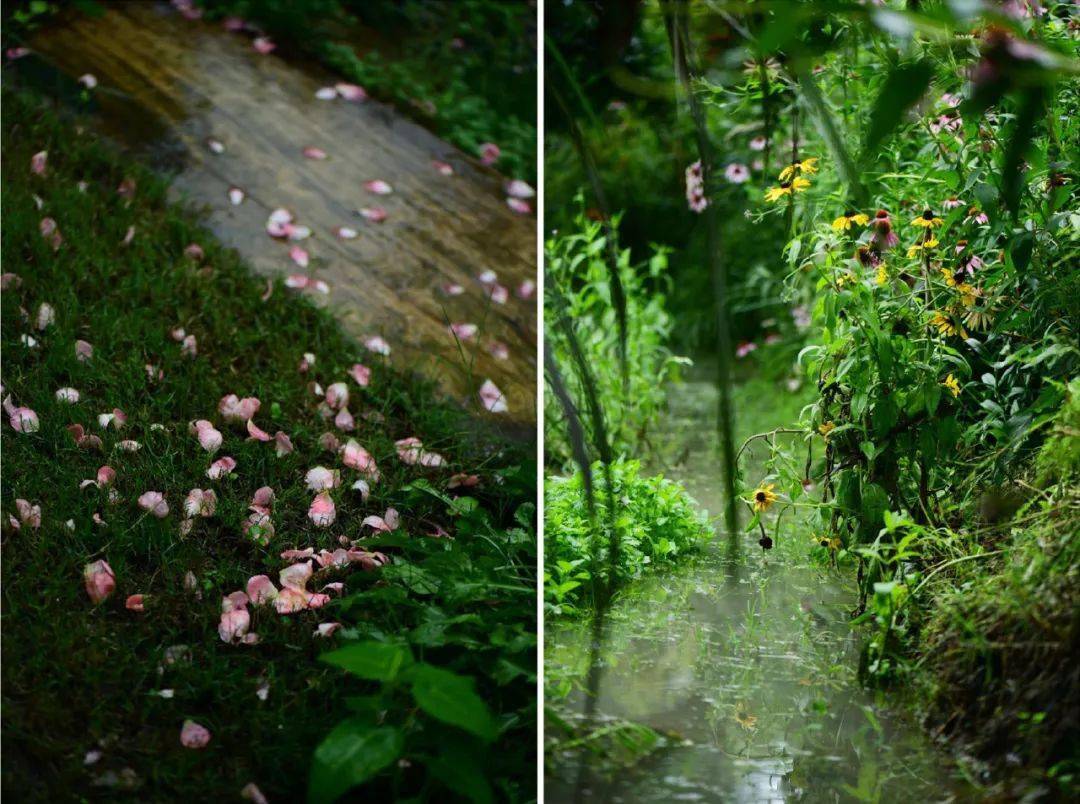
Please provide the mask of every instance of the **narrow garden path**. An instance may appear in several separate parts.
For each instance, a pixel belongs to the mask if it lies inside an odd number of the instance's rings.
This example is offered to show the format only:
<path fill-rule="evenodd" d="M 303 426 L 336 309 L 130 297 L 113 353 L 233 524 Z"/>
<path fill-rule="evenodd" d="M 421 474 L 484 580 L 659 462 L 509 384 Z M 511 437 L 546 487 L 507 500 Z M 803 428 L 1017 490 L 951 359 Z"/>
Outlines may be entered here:
<path fill-rule="evenodd" d="M 250 34 L 227 32 L 222 26 L 183 18 L 166 4 L 130 3 L 107 6 L 101 16 L 71 15 L 61 25 L 51 25 L 31 43 L 34 53 L 62 74 L 69 96 L 81 76 L 92 75 L 97 85 L 87 93 L 103 132 L 175 173 L 174 194 L 208 210 L 208 226 L 223 243 L 237 250 L 258 272 L 270 276 L 299 274 L 314 280 L 302 292 L 323 296 L 350 333 L 363 342 L 376 335 L 387 341 L 393 365 L 431 377 L 445 392 L 479 409 L 478 389 L 488 379 L 505 397 L 508 418 L 525 428 L 535 420 L 536 300 L 525 281 L 536 279 L 535 217 L 509 208 L 502 178 L 385 105 L 372 100 L 355 101 L 321 89 L 335 86 L 333 76 L 256 50 Z M 294 241 L 268 236 L 268 219 L 276 209 L 288 209 L 294 226 L 310 228 L 310 238 Z M 377 193 L 368 182 L 385 182 L 393 192 Z M 459 329 L 455 337 L 449 324 L 475 325 Z M 29 58 L 25 70 L 42 69 Z"/>
<path fill-rule="evenodd" d="M 894 715 L 857 682 L 859 638 L 849 624 L 855 594 L 834 573 L 807 563 L 810 524 L 789 519 L 769 554 L 758 549 L 754 535 L 740 535 L 734 547 L 719 537 L 700 558 L 674 570 L 654 572 L 621 592 L 609 615 L 600 656 L 602 673 L 593 728 L 598 735 L 618 729 L 620 723 L 639 723 L 666 735 L 661 746 L 617 772 L 584 740 L 550 756 L 546 789 L 552 801 L 584 800 L 629 802 L 682 801 L 724 802 L 962 800 L 971 790 L 951 774 L 946 754 L 916 725 Z M 668 412 L 654 436 L 671 468 L 665 474 L 681 482 L 711 515 L 723 510 L 715 462 L 716 391 L 709 374 L 697 370 L 685 383 L 671 387 Z M 549 623 L 545 659 L 548 675 L 585 679 L 591 636 L 587 621 Z M 739 389 L 739 408 L 760 423 L 784 400 L 751 398 L 746 389 Z M 567 700 L 572 711 L 559 713 L 571 722 L 581 721 L 586 697 L 576 692 Z"/>

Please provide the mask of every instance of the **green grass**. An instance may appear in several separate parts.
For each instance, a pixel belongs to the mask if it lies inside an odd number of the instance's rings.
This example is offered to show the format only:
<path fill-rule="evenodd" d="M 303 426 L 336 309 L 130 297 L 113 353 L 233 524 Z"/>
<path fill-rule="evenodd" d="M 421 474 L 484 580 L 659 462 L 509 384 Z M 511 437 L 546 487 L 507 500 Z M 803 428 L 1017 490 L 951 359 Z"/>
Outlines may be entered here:
<path fill-rule="evenodd" d="M 313 748 L 350 713 L 364 726 L 378 720 L 402 736 L 401 759 L 374 775 L 363 796 L 450 799 L 439 756 L 482 767 L 480 788 L 490 783 L 507 801 L 532 799 L 535 768 L 535 467 L 530 448 L 498 441 L 416 379 L 405 377 L 351 343 L 331 317 L 275 282 L 270 299 L 236 254 L 217 245 L 195 216 L 166 202 L 166 183 L 59 118 L 36 98 L 4 94 L 3 270 L 23 280 L 2 293 L 3 393 L 39 414 L 40 431 L 22 435 L 3 423 L 5 524 L 17 498 L 42 506 L 42 527 L 5 531 L 3 562 L 3 791 L 26 802 L 96 798 L 234 800 L 243 785 L 254 781 L 272 801 L 303 797 Z M 252 629 L 263 638 L 258 646 L 227 646 L 216 634 L 221 598 L 263 572 L 276 582 L 283 548 L 334 548 L 338 537 L 358 538 L 362 519 L 392 506 L 402 512 L 402 530 L 368 542 L 394 558 L 382 571 L 325 571 L 312 582 L 345 581 L 345 595 L 319 610 L 283 616 L 266 607 L 253 608 Z M 358 638 L 409 645 L 416 658 L 474 679 L 499 732 L 494 746 L 416 708 L 393 688 L 354 678 L 318 660 L 320 652 Z M 358 439 L 377 459 L 383 476 L 366 504 L 349 488 L 356 475 L 318 445 L 319 435 L 333 427 L 319 417 L 309 381 L 349 383 Z M 263 401 L 255 420 L 266 432 L 287 431 L 297 449 L 284 457 L 221 422 L 217 401 L 229 392 Z M 317 530 L 308 519 L 304 473 L 316 464 L 343 469 L 334 526 Z M 189 421 L 210 418 L 226 436 L 221 451 L 239 462 L 233 476 L 212 482 L 203 474 L 211 460 L 188 431 Z M 267 484 L 275 490 L 275 536 L 265 548 L 244 538 L 241 529 L 253 491 Z M 179 534 L 183 498 L 191 488 L 215 488 L 219 501 L 216 517 L 199 520 L 187 537 Z M 96 607 L 83 591 L 82 566 L 104 557 L 116 573 L 117 593 Z M 447 468 L 421 471 L 396 458 L 394 441 L 413 435 L 448 458 Z M 214 738 L 201 752 L 180 747 L 180 727 L 188 717 L 209 728 Z M 105 463 L 116 469 L 118 500 L 78 484 Z M 135 502 L 147 490 L 163 491 L 172 510 L 164 520 L 146 515 Z M 66 427 L 75 422 L 102 437 L 104 453 L 77 448 Z M 463 497 L 445 487 L 455 471 L 479 474 L 482 483 Z M 129 416 L 123 432 L 100 430 L 96 415 L 118 406 Z M 197 336 L 198 357 L 184 357 L 169 332 L 177 326 Z M 55 253 L 38 231 L 43 216 L 56 219 L 64 242 Z M 358 359 L 374 370 L 370 386 L 362 390 L 345 374 Z M 167 647 L 189 645 L 192 661 L 160 669 Z M 39 333 L 33 321 L 43 301 L 56 308 L 56 323 Z M 329 641 L 311 636 L 316 624 L 334 620 L 347 626 Z M 111 774 L 134 781 L 134 791 L 94 787 Z M 123 600 L 134 592 L 148 595 L 145 613 L 126 611 Z M 60 404 L 53 393 L 66 385 L 80 390 L 78 405 Z M 47 175 L 30 174 L 31 154 L 48 150 Z M 76 339 L 94 344 L 92 361 L 75 360 Z M 296 369 L 304 352 L 316 353 L 318 362 L 306 376 Z M 182 254 L 195 241 L 206 251 L 200 264 Z M 129 177 L 138 189 L 129 201 L 115 191 Z M 438 523 L 456 536 L 454 540 L 427 538 Z M 118 450 L 122 437 L 141 442 L 138 453 Z M 164 371 L 161 380 L 148 380 L 147 363 Z M 102 750 L 100 762 L 83 766 L 90 750 Z M 380 704 L 377 716 L 362 701 L 373 694 Z M 184 588 L 189 571 L 198 579 L 196 592 Z M 130 225 L 136 228 L 130 246 L 120 244 Z M 32 350 L 20 341 L 25 333 L 39 340 Z M 255 690 L 269 684 L 266 702 Z"/>

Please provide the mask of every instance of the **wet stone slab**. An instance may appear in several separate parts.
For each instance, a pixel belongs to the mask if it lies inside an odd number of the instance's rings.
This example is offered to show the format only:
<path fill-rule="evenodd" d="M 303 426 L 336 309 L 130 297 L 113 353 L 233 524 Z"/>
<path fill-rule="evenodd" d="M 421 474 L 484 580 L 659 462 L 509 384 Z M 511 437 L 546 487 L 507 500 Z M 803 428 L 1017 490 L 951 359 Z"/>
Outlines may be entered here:
<path fill-rule="evenodd" d="M 339 79 L 312 67 L 254 51 L 250 35 L 226 32 L 221 26 L 182 18 L 165 4 L 133 3 L 110 6 L 99 16 L 69 14 L 31 42 L 37 58 L 72 81 L 88 72 L 98 78 L 90 105 L 103 132 L 172 174 L 175 198 L 206 209 L 208 227 L 223 243 L 238 250 L 262 276 L 305 274 L 330 286 L 327 296 L 304 290 L 326 304 L 359 341 L 378 334 L 391 345 L 391 364 L 433 379 L 443 391 L 480 413 L 526 429 L 536 418 L 536 299 L 519 299 L 514 290 L 536 276 L 535 217 L 512 212 L 505 203 L 504 179 L 385 105 L 375 101 L 319 100 L 315 92 Z M 267 219 L 275 208 L 287 208 L 313 235 L 298 244 L 311 255 L 307 269 L 290 259 L 291 243 L 267 235 Z M 481 408 L 476 390 L 488 378 L 504 393 L 510 412 L 490 415 Z M 505 303 L 496 303 L 479 276 L 490 271 L 509 292 Z M 462 343 L 449 332 L 449 323 L 474 323 L 478 334 Z M 359 209 L 383 206 L 388 216 L 379 224 L 362 217 Z M 372 179 L 385 181 L 394 189 L 390 195 L 375 195 L 363 186 Z M 334 235 L 338 226 L 355 229 L 358 237 L 345 241 Z M 231 204 L 228 191 L 235 186 L 245 193 L 241 204 Z M 432 161 L 448 162 L 455 174 L 442 176 Z M 325 160 L 306 158 L 305 147 L 325 151 Z M 225 146 L 220 154 L 207 146 L 212 139 Z M 463 287 L 460 295 L 447 295 L 445 286 Z M 509 357 L 495 356 L 501 343 Z"/>

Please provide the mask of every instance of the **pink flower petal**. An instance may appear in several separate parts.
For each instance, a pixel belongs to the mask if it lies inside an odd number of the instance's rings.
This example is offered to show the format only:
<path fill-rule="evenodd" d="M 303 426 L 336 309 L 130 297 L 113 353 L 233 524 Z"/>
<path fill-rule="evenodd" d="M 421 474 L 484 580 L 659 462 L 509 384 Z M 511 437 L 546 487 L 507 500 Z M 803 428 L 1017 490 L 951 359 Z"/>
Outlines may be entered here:
<path fill-rule="evenodd" d="M 77 340 L 75 343 L 75 349 L 76 359 L 80 362 L 87 362 L 93 357 L 93 346 L 89 343 L 83 340 Z"/>
<path fill-rule="evenodd" d="M 234 186 L 229 188 L 228 193 L 229 202 L 234 206 L 238 206 L 245 200 L 245 194 L 242 189 Z"/>
<path fill-rule="evenodd" d="M 241 797 L 255 804 L 269 804 L 268 800 L 257 786 L 253 782 L 245 785 L 240 792 Z"/>
<path fill-rule="evenodd" d="M 212 463 L 206 473 L 207 477 L 213 480 L 216 480 L 226 476 L 233 472 L 237 465 L 235 459 L 227 456 Z"/>
<path fill-rule="evenodd" d="M 293 246 L 290 250 L 289 254 L 290 258 L 301 268 L 306 269 L 309 264 L 309 255 L 306 250 L 299 246 Z"/>
<path fill-rule="evenodd" d="M 528 300 L 532 298 L 536 289 L 536 285 L 534 281 L 527 279 L 526 278 L 518 287 L 515 292 L 518 297 L 524 300 Z"/>
<path fill-rule="evenodd" d="M 504 304 L 508 301 L 509 295 L 508 289 L 502 285 L 498 284 L 494 284 L 489 287 L 489 295 L 492 301 L 497 304 Z"/>
<path fill-rule="evenodd" d="M 248 581 L 246 586 L 247 594 L 253 605 L 260 605 L 271 602 L 277 597 L 278 591 L 269 577 L 265 575 L 257 575 L 251 577 Z"/>
<path fill-rule="evenodd" d="M 39 529 L 41 525 L 41 509 L 39 505 L 32 505 L 27 501 L 23 499 L 16 499 L 15 501 L 18 514 L 22 524 L 35 529 Z"/>
<path fill-rule="evenodd" d="M 247 538 L 265 546 L 275 534 L 275 528 L 268 513 L 257 511 L 253 511 L 242 524 L 242 531 Z"/>
<path fill-rule="evenodd" d="M 184 506 L 184 515 L 188 518 L 199 516 L 206 518 L 214 515 L 216 511 L 217 499 L 216 493 L 211 489 L 206 490 L 195 488 L 190 491 L 185 499 Z"/>
<path fill-rule="evenodd" d="M 236 394 L 228 394 L 219 401 L 218 409 L 225 420 L 231 422 L 244 423 L 250 420 L 259 410 L 261 406 L 261 402 L 258 398 L 252 397 L 239 398 Z"/>
<path fill-rule="evenodd" d="M 509 358 L 509 349 L 503 342 L 493 341 L 488 346 L 488 352 L 496 359 L 501 360 L 505 360 Z"/>
<path fill-rule="evenodd" d="M 76 389 L 68 387 L 58 389 L 55 393 L 56 400 L 69 404 L 77 404 L 80 398 L 80 394 Z"/>
<path fill-rule="evenodd" d="M 370 453 L 354 440 L 350 439 L 342 448 L 342 460 L 344 465 L 368 475 L 378 476 L 378 471 L 376 463 Z"/>
<path fill-rule="evenodd" d="M 99 604 L 111 596 L 115 589 L 115 576 L 109 564 L 103 560 L 99 560 L 84 566 L 84 585 L 87 593 L 94 604 Z"/>
<path fill-rule="evenodd" d="M 40 151 L 32 156 L 31 161 L 31 173 L 37 175 L 44 175 L 46 171 L 47 159 L 47 151 Z"/>
<path fill-rule="evenodd" d="M 501 152 L 499 146 L 493 143 L 488 142 L 480 144 L 479 150 L 481 158 L 481 163 L 486 166 L 493 165 L 500 158 Z"/>
<path fill-rule="evenodd" d="M 309 490 L 317 492 L 324 491 L 334 488 L 340 485 L 340 474 L 338 470 L 331 470 L 321 466 L 316 466 L 307 472 L 305 476 L 305 482 Z"/>
<path fill-rule="evenodd" d="M 191 749 L 202 749 L 211 741 L 211 734 L 206 728 L 191 720 L 185 720 L 182 726 L 180 737 L 180 741 L 183 747 Z"/>
<path fill-rule="evenodd" d="M 315 97 L 320 100 L 335 100 L 338 96 L 337 90 L 333 87 L 322 87 L 315 92 Z"/>
<path fill-rule="evenodd" d="M 370 383 L 371 373 L 371 369 L 359 363 L 355 363 L 349 370 L 349 374 L 360 387 L 368 387 Z"/>
<path fill-rule="evenodd" d="M 328 527 L 333 524 L 336 518 L 336 511 L 334 503 L 327 492 L 323 491 L 314 498 L 307 515 L 314 525 L 318 527 Z"/>
<path fill-rule="evenodd" d="M 213 153 L 219 155 L 225 152 L 226 148 L 223 142 L 213 137 L 208 137 L 205 141 L 206 147 Z"/>
<path fill-rule="evenodd" d="M 525 181 L 518 179 L 514 179 L 506 184 L 505 189 L 506 194 L 512 198 L 527 199 L 534 197 L 536 194 L 534 189 Z"/>
<path fill-rule="evenodd" d="M 326 388 L 325 395 L 326 402 L 333 409 L 337 410 L 347 405 L 349 401 L 349 389 L 346 383 L 342 382 L 337 382 L 330 385 Z"/>
<path fill-rule="evenodd" d="M 392 193 L 393 189 L 391 185 L 385 181 L 380 179 L 377 179 L 364 182 L 364 188 L 370 192 L 379 195 L 388 195 Z"/>
<path fill-rule="evenodd" d="M 201 447 L 212 454 L 219 449 L 223 441 L 223 436 L 208 420 L 197 420 L 188 427 L 197 437 Z"/>
<path fill-rule="evenodd" d="M 197 244 L 193 243 L 186 246 L 183 253 L 187 257 L 195 261 L 201 261 L 204 256 L 204 250 Z"/>
<path fill-rule="evenodd" d="M 341 97 L 346 100 L 356 102 L 367 100 L 367 94 L 363 87 L 355 84 L 347 83 L 337 83 L 334 88 Z"/>
<path fill-rule="evenodd" d="M 386 340 L 379 336 L 370 336 L 363 341 L 365 348 L 374 353 L 385 356 L 389 356 L 391 352 L 391 348 Z"/>
<path fill-rule="evenodd" d="M 449 326 L 450 331 L 459 341 L 468 341 L 474 338 L 478 331 L 478 326 L 471 323 L 454 323 Z"/>
<path fill-rule="evenodd" d="M 242 639 L 248 632 L 251 620 L 250 613 L 244 608 L 237 608 L 221 613 L 218 629 L 219 636 L 223 642 L 229 644 Z"/>
<path fill-rule="evenodd" d="M 145 595 L 141 594 L 133 594 L 128 597 L 125 602 L 125 607 L 129 610 L 137 612 L 143 612 L 145 608 Z"/>
<path fill-rule="evenodd" d="M 139 506 L 156 517 L 163 518 L 169 514 L 169 508 L 164 496 L 161 492 L 153 491 L 146 491 L 138 499 Z"/>
<path fill-rule="evenodd" d="M 88 73 L 77 78 L 78 82 L 88 89 L 92 89 L 96 87 L 98 83 L 97 78 L 92 74 Z"/>
<path fill-rule="evenodd" d="M 511 210 L 519 214 L 529 214 L 533 211 L 531 205 L 527 202 L 517 198 L 510 197 L 505 200 Z"/>
<path fill-rule="evenodd" d="M 261 55 L 266 55 L 270 53 L 276 48 L 276 45 L 270 38 L 263 36 L 254 39 L 252 45 L 254 50 Z"/>
<path fill-rule="evenodd" d="M 319 624 L 313 634 L 315 636 L 327 638 L 342 627 L 340 623 L 336 622 Z"/>
<path fill-rule="evenodd" d="M 254 424 L 253 420 L 249 419 L 246 426 L 249 434 L 249 440 L 256 440 L 262 442 L 267 442 L 271 440 L 271 436 Z"/>
<path fill-rule="evenodd" d="M 314 146 L 308 146 L 303 149 L 303 154 L 306 158 L 317 161 L 321 161 L 326 159 L 328 155 L 324 150 Z"/>
<path fill-rule="evenodd" d="M 432 164 L 437 171 L 442 175 L 448 177 L 454 175 L 454 171 L 453 166 L 445 162 L 433 159 Z"/>
<path fill-rule="evenodd" d="M 441 466 L 445 464 L 445 459 L 439 454 L 425 450 L 421 441 L 414 436 L 394 442 L 400 460 L 407 465 L 417 465 L 432 468 Z"/>
<path fill-rule="evenodd" d="M 335 416 L 334 421 L 335 427 L 344 432 L 349 432 L 355 429 L 355 419 L 347 408 L 342 408 Z"/>
<path fill-rule="evenodd" d="M 98 468 L 96 475 L 96 482 L 99 487 L 106 487 L 112 485 L 116 477 L 116 471 L 107 465 L 105 465 Z"/>
<path fill-rule="evenodd" d="M 491 380 L 487 379 L 482 385 L 479 390 L 479 396 L 484 407 L 490 412 L 494 413 L 507 412 L 508 408 L 505 397 L 503 394 Z"/>
<path fill-rule="evenodd" d="M 295 450 L 288 435 L 281 431 L 277 431 L 274 436 L 276 454 L 279 458 L 291 453 Z"/>
<path fill-rule="evenodd" d="M 364 218 L 372 222 L 379 223 L 385 221 L 388 215 L 387 211 L 382 206 L 376 206 L 374 207 L 365 207 L 360 209 L 359 212 Z"/>
<path fill-rule="evenodd" d="M 350 227 L 341 226 L 333 228 L 332 232 L 336 237 L 342 240 L 350 240 L 358 237 L 358 231 Z"/>

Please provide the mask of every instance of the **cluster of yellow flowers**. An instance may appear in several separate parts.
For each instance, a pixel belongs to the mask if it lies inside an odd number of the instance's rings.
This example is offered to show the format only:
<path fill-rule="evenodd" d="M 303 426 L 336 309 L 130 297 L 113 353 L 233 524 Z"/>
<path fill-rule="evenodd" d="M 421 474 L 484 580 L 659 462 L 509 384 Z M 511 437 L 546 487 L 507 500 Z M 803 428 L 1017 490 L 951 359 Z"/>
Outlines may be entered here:
<path fill-rule="evenodd" d="M 817 156 L 802 161 L 793 163 L 782 170 L 778 177 L 780 182 L 779 186 L 768 189 L 765 194 L 765 201 L 774 202 L 787 195 L 792 195 L 805 190 L 811 186 L 810 181 L 803 176 L 817 174 Z"/>

